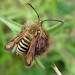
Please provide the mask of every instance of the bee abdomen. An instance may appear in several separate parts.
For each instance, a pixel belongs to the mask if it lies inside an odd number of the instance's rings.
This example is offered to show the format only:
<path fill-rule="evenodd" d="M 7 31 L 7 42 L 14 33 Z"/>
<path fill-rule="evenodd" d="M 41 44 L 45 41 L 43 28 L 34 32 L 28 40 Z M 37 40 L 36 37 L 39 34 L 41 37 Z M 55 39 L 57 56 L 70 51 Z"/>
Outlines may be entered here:
<path fill-rule="evenodd" d="M 23 38 L 23 41 L 28 44 L 30 44 L 30 39 L 27 38 L 27 36 Z"/>
<path fill-rule="evenodd" d="M 24 37 L 18 45 L 17 51 L 17 55 L 22 55 L 23 53 L 28 51 L 30 43 L 30 39 L 29 39 L 26 37 L 28 36 Z"/>

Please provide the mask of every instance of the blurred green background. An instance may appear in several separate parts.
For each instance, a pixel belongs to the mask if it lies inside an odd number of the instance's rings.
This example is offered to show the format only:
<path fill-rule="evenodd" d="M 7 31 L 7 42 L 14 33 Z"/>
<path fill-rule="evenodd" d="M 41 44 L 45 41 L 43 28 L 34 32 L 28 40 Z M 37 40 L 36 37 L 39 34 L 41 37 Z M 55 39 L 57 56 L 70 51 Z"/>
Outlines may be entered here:
<path fill-rule="evenodd" d="M 64 25 L 60 28 L 59 28 L 53 32 L 48 32 L 50 36 L 50 42 L 51 42 L 50 46 L 46 52 L 41 56 L 37 57 L 41 63 L 47 69 L 45 70 L 42 68 L 34 61 L 31 67 L 26 67 L 24 63 L 24 58 L 22 57 L 17 57 L 13 50 L 13 52 L 6 51 L 4 48 L 4 46 L 7 41 L 15 36 L 16 36 L 17 32 L 14 31 L 13 33 L 11 30 L 13 28 L 11 28 L 2 22 L 0 20 L 0 75 L 56 75 L 51 65 L 52 65 L 52 62 L 56 64 L 56 65 L 59 69 L 63 75 L 75 75 L 75 0 L 0 0 L 0 16 L 2 16 L 10 19 L 14 21 L 20 23 L 18 24 L 24 25 L 24 23 L 28 22 L 33 23 L 37 21 L 37 16 L 33 10 L 28 6 L 26 6 L 26 3 L 28 3 L 32 4 L 39 14 L 41 19 L 43 20 L 46 19 L 57 19 L 64 20 Z M 46 22 L 46 24 L 44 24 L 44 27 L 47 29 L 50 24 L 54 25 L 50 22 Z"/>

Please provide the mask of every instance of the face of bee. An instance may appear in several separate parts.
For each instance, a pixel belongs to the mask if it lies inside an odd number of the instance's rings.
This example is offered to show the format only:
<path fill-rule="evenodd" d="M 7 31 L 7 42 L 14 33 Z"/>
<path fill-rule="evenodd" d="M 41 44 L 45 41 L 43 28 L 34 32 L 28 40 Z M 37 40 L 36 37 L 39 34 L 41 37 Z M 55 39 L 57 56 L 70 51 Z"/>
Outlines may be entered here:
<path fill-rule="evenodd" d="M 35 34 L 36 32 L 40 31 L 41 27 L 41 22 L 37 22 L 29 26 L 28 32 L 31 34 Z"/>

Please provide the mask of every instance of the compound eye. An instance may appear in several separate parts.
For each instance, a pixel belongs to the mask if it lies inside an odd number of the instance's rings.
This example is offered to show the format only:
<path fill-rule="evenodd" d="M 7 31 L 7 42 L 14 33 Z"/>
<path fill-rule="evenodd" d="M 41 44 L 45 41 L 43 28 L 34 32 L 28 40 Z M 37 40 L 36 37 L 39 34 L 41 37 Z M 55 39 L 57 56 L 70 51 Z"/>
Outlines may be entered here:
<path fill-rule="evenodd" d="M 35 32 L 35 29 L 31 29 L 30 32 L 32 34 L 36 33 Z"/>
<path fill-rule="evenodd" d="M 33 29 L 29 32 L 33 33 L 35 31 Z"/>

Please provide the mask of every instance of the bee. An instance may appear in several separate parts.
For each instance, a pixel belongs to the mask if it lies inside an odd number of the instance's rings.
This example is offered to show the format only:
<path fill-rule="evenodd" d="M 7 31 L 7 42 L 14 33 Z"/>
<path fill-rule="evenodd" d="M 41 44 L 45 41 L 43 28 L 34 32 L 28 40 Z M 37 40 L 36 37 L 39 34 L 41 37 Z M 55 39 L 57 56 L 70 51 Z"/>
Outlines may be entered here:
<path fill-rule="evenodd" d="M 24 55 L 25 59 L 25 62 L 27 66 L 30 66 L 35 56 L 40 55 L 45 52 L 46 49 L 49 45 L 49 36 L 47 32 L 42 26 L 43 22 L 48 21 L 56 21 L 63 22 L 59 20 L 45 20 L 41 21 L 39 16 L 37 12 L 31 4 L 27 3 L 27 5 L 31 6 L 36 13 L 38 18 L 38 21 L 33 24 L 27 25 L 25 25 L 19 34 L 13 39 L 7 42 L 5 46 L 5 49 L 9 50 L 9 51 L 13 49 L 13 48 L 17 43 L 17 47 L 16 54 L 19 56 Z"/>

